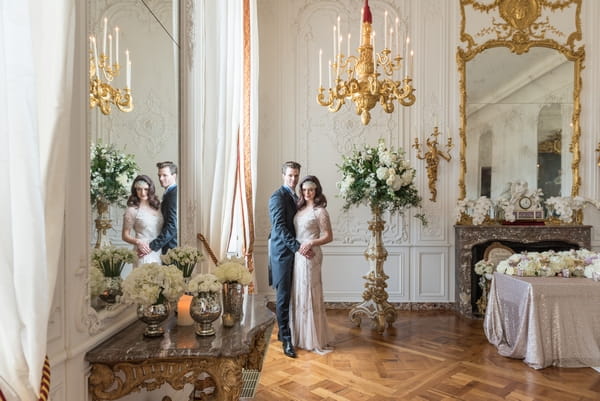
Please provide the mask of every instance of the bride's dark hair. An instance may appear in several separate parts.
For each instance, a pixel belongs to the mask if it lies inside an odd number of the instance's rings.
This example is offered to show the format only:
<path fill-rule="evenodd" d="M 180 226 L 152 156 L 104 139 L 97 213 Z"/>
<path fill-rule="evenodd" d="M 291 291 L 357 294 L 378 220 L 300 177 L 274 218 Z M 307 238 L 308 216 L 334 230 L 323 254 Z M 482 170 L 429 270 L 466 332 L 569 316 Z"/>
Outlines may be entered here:
<path fill-rule="evenodd" d="M 148 201 L 150 206 L 155 209 L 158 210 L 160 206 L 160 201 L 155 192 L 155 186 L 151 178 L 146 175 L 138 175 L 134 180 L 131 187 L 131 194 L 127 201 L 127 206 L 139 207 L 140 203 L 140 199 L 137 195 L 135 187 L 137 182 L 145 182 L 148 186 Z"/>
<path fill-rule="evenodd" d="M 317 177 L 312 175 L 308 175 L 301 179 L 299 186 L 300 192 L 299 200 L 297 205 L 298 209 L 302 208 L 307 204 L 302 193 L 302 189 L 304 184 L 310 182 L 316 185 L 315 191 L 314 206 L 317 207 L 321 207 L 325 208 L 327 205 L 327 201 L 325 196 L 322 191 L 322 187 Z"/>

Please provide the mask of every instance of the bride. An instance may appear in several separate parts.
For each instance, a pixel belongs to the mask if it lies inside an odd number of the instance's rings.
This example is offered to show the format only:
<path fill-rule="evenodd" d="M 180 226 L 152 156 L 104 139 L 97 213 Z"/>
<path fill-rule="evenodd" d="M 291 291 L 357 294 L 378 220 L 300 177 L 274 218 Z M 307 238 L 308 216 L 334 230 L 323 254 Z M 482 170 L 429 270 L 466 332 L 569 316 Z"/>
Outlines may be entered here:
<path fill-rule="evenodd" d="M 298 211 L 294 218 L 294 222 L 297 239 L 301 244 L 299 251 L 295 254 L 290 311 L 290 324 L 293 346 L 322 354 L 332 351 L 331 344 L 333 339 L 329 330 L 324 304 L 321 275 L 322 254 L 320 246 L 330 242 L 333 238 L 329 215 L 326 209 L 327 202 L 318 178 L 310 175 L 303 178 L 299 185 L 301 194 L 298 204 Z M 311 249 L 314 255 L 309 259 L 302 255 Z"/>
<path fill-rule="evenodd" d="M 160 208 L 160 202 L 155 192 L 155 187 L 151 178 L 145 175 L 138 175 L 134 180 L 131 189 L 131 194 L 127 201 L 127 208 L 124 214 L 122 233 L 122 239 L 126 242 L 134 245 L 134 251 L 139 254 L 138 244 L 143 243 L 148 243 L 159 235 L 163 224 L 163 218 Z M 136 267 L 145 263 L 161 263 L 160 250 L 141 256 L 133 266 Z M 133 228 L 135 236 L 130 235 Z"/>

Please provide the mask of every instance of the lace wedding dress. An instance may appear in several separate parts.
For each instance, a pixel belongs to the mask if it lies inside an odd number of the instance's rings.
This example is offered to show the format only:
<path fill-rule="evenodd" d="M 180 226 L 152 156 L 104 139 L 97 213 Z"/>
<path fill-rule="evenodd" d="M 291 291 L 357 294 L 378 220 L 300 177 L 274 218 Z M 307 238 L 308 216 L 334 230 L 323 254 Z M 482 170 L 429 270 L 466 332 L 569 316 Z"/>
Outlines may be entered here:
<path fill-rule="evenodd" d="M 124 228 L 130 232 L 132 228 L 135 232 L 135 237 L 143 240 L 149 243 L 160 234 L 163 224 L 163 217 L 161 211 L 148 207 L 128 207 L 125 212 L 123 222 Z M 134 263 L 134 267 L 147 263 L 162 263 L 160 258 L 161 250 L 157 250 L 150 253 L 140 258 Z M 133 250 L 137 252 L 135 245 Z"/>
<path fill-rule="evenodd" d="M 308 259 L 297 252 L 295 258 L 290 307 L 290 327 L 294 346 L 321 354 L 332 351 L 331 344 L 333 339 L 329 330 L 324 304 L 321 274 L 322 254 L 320 246 L 313 246 L 314 257 Z M 328 229 L 331 233 L 330 218 L 325 208 L 312 208 L 306 207 L 298 212 L 294 218 L 297 240 L 301 243 L 307 240 L 319 238 L 321 231 Z"/>

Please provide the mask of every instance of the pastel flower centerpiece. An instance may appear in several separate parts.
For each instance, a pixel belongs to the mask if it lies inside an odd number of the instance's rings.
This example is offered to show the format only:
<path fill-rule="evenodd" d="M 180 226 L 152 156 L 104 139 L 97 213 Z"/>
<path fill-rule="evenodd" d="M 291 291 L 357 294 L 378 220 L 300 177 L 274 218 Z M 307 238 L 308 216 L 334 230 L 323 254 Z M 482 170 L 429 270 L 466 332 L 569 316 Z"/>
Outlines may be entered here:
<path fill-rule="evenodd" d="M 338 167 L 343 177 L 337 184 L 341 198 L 345 201 L 343 208 L 347 210 L 351 207 L 363 204 L 378 210 L 401 214 L 407 209 L 413 207 L 420 207 L 422 199 L 419 195 L 414 181 L 415 175 L 415 169 L 411 167 L 410 162 L 406 160 L 402 149 L 396 151 L 386 146 L 383 140 L 379 140 L 377 146 L 373 147 L 365 145 L 360 149 L 354 148 L 350 156 L 342 156 L 342 163 Z M 424 214 L 416 214 L 416 216 L 426 225 L 426 220 Z"/>
<path fill-rule="evenodd" d="M 141 265 L 130 273 L 123 282 L 123 302 L 145 306 L 177 301 L 184 292 L 184 283 L 182 271 L 173 265 L 163 265 L 156 263 L 150 263 Z"/>
<path fill-rule="evenodd" d="M 121 274 L 125 264 L 134 262 L 137 256 L 134 251 L 128 248 L 119 248 L 111 246 L 110 247 L 96 248 L 92 251 L 91 259 L 94 266 L 102 273 L 104 277 L 119 277 Z"/>
<path fill-rule="evenodd" d="M 165 255 L 161 255 L 161 260 L 168 265 L 174 265 L 182 271 L 184 278 L 189 278 L 191 275 L 196 265 L 202 258 L 202 252 L 194 247 L 177 247 L 175 248 L 169 249 Z"/>
<path fill-rule="evenodd" d="M 252 275 L 245 266 L 245 260 L 242 258 L 237 258 L 233 257 L 231 258 L 226 258 L 219 263 L 214 271 L 214 274 L 221 283 L 236 283 L 244 285 L 250 284 L 252 280 Z"/>
<path fill-rule="evenodd" d="M 499 263 L 496 269 L 497 272 L 510 275 L 549 277 L 559 276 L 572 277 L 581 277 L 585 275 L 586 269 L 598 262 L 598 254 L 584 249 L 579 250 L 574 250 L 557 252 L 552 250 L 541 252 L 524 252 L 515 254 Z M 591 272 L 593 268 L 587 270 Z"/>
<path fill-rule="evenodd" d="M 217 277 L 213 274 L 198 274 L 193 277 L 190 281 L 187 286 L 187 291 L 192 294 L 195 295 L 202 292 L 211 292 L 216 293 L 221 292 L 222 284 Z"/>

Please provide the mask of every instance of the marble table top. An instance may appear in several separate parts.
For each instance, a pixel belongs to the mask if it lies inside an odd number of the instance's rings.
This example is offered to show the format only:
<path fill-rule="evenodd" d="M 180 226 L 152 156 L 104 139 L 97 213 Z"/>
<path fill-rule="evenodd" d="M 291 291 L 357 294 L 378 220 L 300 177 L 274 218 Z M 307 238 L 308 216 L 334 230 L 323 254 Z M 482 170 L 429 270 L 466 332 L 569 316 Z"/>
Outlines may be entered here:
<path fill-rule="evenodd" d="M 221 317 L 212 324 L 216 332 L 214 336 L 202 337 L 196 335 L 194 326 L 178 326 L 176 317 L 172 314 L 163 324 L 165 331 L 164 336 L 155 338 L 144 337 L 143 333 L 146 326 L 142 321 L 136 321 L 97 346 L 86 354 L 85 360 L 91 363 L 98 363 L 110 365 L 122 362 L 140 362 L 150 359 L 174 359 L 194 357 L 207 358 L 232 357 L 249 353 L 255 336 L 259 333 L 264 332 L 267 327 L 274 325 L 275 319 L 274 313 L 267 309 L 263 301 L 257 299 L 255 295 L 245 295 L 244 312 L 241 322 L 237 323 L 231 328 L 223 327 Z"/>

